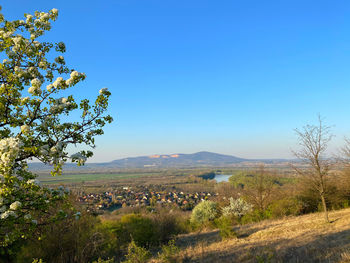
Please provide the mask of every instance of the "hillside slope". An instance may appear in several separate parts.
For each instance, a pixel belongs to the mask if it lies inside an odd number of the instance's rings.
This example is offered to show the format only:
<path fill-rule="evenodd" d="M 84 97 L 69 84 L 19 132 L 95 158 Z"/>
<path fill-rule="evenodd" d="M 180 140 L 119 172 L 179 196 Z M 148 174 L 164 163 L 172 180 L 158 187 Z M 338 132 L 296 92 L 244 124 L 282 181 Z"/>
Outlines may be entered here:
<path fill-rule="evenodd" d="M 178 245 L 182 247 L 181 256 L 184 262 L 296 262 L 350 262 L 350 209 L 342 210 L 330 212 L 330 219 L 333 222 L 329 224 L 324 223 L 322 215 L 318 213 L 296 217 L 291 217 L 279 220 L 269 220 L 254 224 L 240 226 L 235 229 L 239 238 L 221 241 L 217 231 L 212 231 L 203 233 L 183 235 L 177 241 Z"/>

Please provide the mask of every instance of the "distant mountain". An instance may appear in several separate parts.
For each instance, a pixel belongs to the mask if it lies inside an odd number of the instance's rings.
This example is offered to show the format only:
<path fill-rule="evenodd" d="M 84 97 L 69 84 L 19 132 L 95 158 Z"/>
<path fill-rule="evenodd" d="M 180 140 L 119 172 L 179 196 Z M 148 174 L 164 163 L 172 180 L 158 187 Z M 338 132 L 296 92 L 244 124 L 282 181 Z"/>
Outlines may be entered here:
<path fill-rule="evenodd" d="M 131 168 L 179 168 L 202 167 L 226 167 L 241 163 L 254 163 L 258 162 L 271 163 L 279 163 L 289 161 L 284 159 L 246 159 L 233 156 L 204 151 L 196 153 L 188 154 L 153 155 L 149 156 L 133 157 L 120 159 L 104 163 L 89 163 L 78 168 L 75 164 L 65 164 L 64 170 L 68 171 L 77 170 L 75 171 L 98 170 L 107 170 Z M 40 163 L 29 163 L 29 169 L 36 171 L 43 171 L 51 169 L 48 165 L 44 165 Z"/>
<path fill-rule="evenodd" d="M 238 163 L 243 162 L 249 160 L 232 156 L 214 153 L 204 151 L 192 154 L 181 154 L 161 155 L 157 155 L 138 157 L 128 158 L 112 161 L 117 167 L 187 167 L 210 166 L 226 166 L 230 164 Z"/>

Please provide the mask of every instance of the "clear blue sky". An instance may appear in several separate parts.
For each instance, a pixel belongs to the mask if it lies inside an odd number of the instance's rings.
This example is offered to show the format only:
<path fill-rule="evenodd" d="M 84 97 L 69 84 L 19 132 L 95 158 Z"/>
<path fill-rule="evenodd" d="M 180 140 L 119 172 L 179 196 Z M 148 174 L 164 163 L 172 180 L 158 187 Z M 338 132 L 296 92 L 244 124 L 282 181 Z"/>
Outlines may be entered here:
<path fill-rule="evenodd" d="M 80 97 L 93 97 L 101 87 L 108 87 L 113 94 L 110 110 L 115 119 L 114 123 L 105 129 L 105 135 L 97 139 L 94 161 L 107 161 L 122 157 L 153 154 L 188 153 L 204 150 L 251 158 L 269 158 L 292 157 L 290 149 L 295 147 L 295 135 L 293 129 L 316 121 L 318 112 L 325 117 L 328 124 L 335 125 L 333 130 L 336 135 L 332 149 L 340 148 L 343 137 L 350 134 L 350 4 L 348 0 L 329 1 L 315 0 L 257 1 L 243 0 L 239 1 L 225 0 L 218 1 L 194 0 L 107 0 L 100 1 L 64 0 L 57 1 L 30 0 L 11 0 L 2 3 L 4 16 L 10 19 L 21 18 L 25 12 L 46 11 L 52 8 L 59 8 L 59 17 L 46 39 L 53 41 L 64 41 L 67 46 L 66 60 L 69 65 L 87 74 L 88 79 L 73 91 Z"/>

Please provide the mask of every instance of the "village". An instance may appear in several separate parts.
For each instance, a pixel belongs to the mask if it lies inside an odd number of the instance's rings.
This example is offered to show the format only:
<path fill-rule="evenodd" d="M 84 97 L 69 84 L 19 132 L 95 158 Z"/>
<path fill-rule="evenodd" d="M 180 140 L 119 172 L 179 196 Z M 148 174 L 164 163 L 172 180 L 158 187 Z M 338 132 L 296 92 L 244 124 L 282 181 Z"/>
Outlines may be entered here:
<path fill-rule="evenodd" d="M 86 206 L 88 211 L 93 212 L 113 211 L 123 207 L 153 207 L 158 205 L 165 206 L 170 206 L 177 207 L 185 211 L 193 209 L 196 204 L 204 200 L 208 200 L 218 195 L 217 193 L 203 192 L 187 193 L 175 191 L 156 191 L 152 190 L 147 187 L 141 187 L 135 188 L 126 186 L 118 188 L 112 191 L 108 191 L 101 193 L 86 193 L 82 192 L 77 198 L 78 202 Z"/>

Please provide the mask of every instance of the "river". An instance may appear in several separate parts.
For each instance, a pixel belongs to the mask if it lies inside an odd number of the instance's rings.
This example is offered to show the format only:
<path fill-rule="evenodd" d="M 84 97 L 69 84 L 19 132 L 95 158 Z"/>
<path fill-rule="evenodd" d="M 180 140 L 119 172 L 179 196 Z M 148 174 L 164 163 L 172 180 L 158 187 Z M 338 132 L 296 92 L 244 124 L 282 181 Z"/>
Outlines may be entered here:
<path fill-rule="evenodd" d="M 233 175 L 220 174 L 216 174 L 214 178 L 215 181 L 216 179 L 217 183 L 222 182 L 228 182 L 229 178 Z"/>

